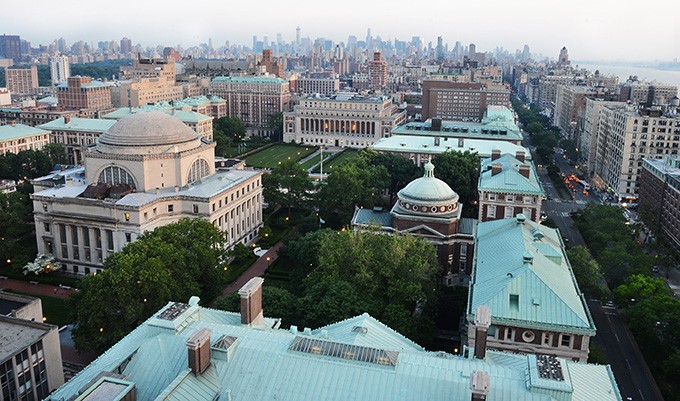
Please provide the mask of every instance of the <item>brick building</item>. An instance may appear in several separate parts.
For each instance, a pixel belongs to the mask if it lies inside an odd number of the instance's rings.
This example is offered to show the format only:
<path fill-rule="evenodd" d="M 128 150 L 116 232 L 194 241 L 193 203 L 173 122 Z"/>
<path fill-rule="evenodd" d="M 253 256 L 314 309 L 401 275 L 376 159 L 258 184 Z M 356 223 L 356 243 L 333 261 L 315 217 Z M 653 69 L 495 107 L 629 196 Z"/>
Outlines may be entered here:
<path fill-rule="evenodd" d="M 57 87 L 57 97 L 59 102 L 59 106 L 64 109 L 77 110 L 81 109 L 104 110 L 112 108 L 111 90 L 112 84 L 95 80 L 89 77 L 75 76 L 67 78 L 66 82 L 61 82 Z"/>
<path fill-rule="evenodd" d="M 39 86 L 38 74 L 36 65 L 33 65 L 27 68 L 20 68 L 16 67 L 10 68 L 5 68 L 5 75 L 6 85 L 12 94 L 33 94 Z"/>
<path fill-rule="evenodd" d="M 510 93 L 507 89 L 493 85 L 487 85 L 480 83 L 464 83 L 445 80 L 424 80 L 422 86 L 422 121 L 436 117 L 446 120 L 481 121 L 490 105 L 504 106 L 508 107 L 510 103 Z"/>
<path fill-rule="evenodd" d="M 652 232 L 665 238 L 675 251 L 680 255 L 680 159 L 676 156 L 666 156 L 664 160 L 654 159 L 644 159 L 640 176 L 639 187 L 639 215 Z"/>

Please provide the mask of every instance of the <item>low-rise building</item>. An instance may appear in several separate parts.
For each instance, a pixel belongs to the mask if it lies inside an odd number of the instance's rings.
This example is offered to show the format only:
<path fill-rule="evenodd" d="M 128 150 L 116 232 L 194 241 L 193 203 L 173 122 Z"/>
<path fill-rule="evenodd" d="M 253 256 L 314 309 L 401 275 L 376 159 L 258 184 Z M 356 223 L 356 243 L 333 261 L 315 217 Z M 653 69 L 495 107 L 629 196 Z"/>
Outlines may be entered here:
<path fill-rule="evenodd" d="M 453 285 L 465 280 L 470 275 L 474 253 L 474 241 L 476 221 L 469 218 L 462 218 L 462 205 L 457 194 L 443 181 L 434 177 L 434 165 L 429 162 L 424 167 L 424 176 L 413 181 L 398 192 L 398 200 L 389 212 L 378 209 L 371 210 L 360 208 L 355 211 L 352 221 L 352 226 L 355 231 L 377 229 L 390 234 L 402 233 L 424 238 L 435 246 L 439 263 L 442 267 L 443 282 L 447 285 Z"/>
<path fill-rule="evenodd" d="M 57 85 L 57 92 L 58 104 L 62 109 L 77 110 L 81 109 L 102 110 L 106 110 L 112 107 L 111 89 L 113 84 L 96 80 L 89 77 L 73 76 L 62 82 Z"/>
<path fill-rule="evenodd" d="M 301 99 L 299 104 L 295 106 L 294 111 L 284 113 L 283 142 L 294 142 L 307 145 L 361 148 L 372 145 L 381 138 L 389 137 L 394 127 L 404 122 L 406 113 L 393 104 L 392 99 L 386 96 L 374 97 L 366 97 L 351 93 L 343 93 L 328 97 L 316 95 Z"/>
<path fill-rule="evenodd" d="M 490 323 L 486 345 L 491 349 L 517 353 L 551 355 L 584 363 L 588 358 L 590 338 L 595 335 L 596 329 L 583 295 L 579 289 L 558 230 L 537 224 L 520 214 L 513 218 L 478 223 L 475 245 L 475 258 L 469 290 L 467 313 L 469 346 L 474 346 L 476 333 L 474 322 L 479 305 L 491 309 Z"/>
<path fill-rule="evenodd" d="M 581 364 L 555 357 L 516 355 L 478 348 L 475 356 L 428 351 L 369 315 L 364 314 L 316 329 L 280 328 L 280 320 L 265 317 L 262 307 L 262 278 L 253 278 L 240 290 L 241 314 L 199 306 L 198 297 L 192 297 L 188 303 L 171 302 L 117 343 L 72 379 L 49 396 L 46 401 L 95 399 L 103 401 L 124 400 L 239 400 L 260 401 L 277 399 L 305 401 L 318 400 L 336 401 L 350 399 L 358 401 L 410 399 L 447 400 L 542 401 L 551 398 L 567 401 L 591 400 L 620 401 L 621 397 L 609 366 Z"/>
<path fill-rule="evenodd" d="M 230 247 L 238 243 L 248 244 L 255 240 L 262 225 L 262 172 L 251 170 L 215 170 L 214 142 L 206 141 L 176 118 L 166 114 L 154 112 L 144 112 L 125 117 L 115 123 L 97 139 L 96 145 L 82 154 L 85 167 L 58 173 L 34 181 L 35 191 L 32 195 L 38 252 L 54 256 L 69 273 L 86 274 L 100 271 L 107 256 L 120 250 L 144 232 L 175 222 L 184 217 L 206 219 L 225 232 Z"/>
<path fill-rule="evenodd" d="M 540 223 L 542 201 L 545 193 L 532 162 L 525 159 L 525 152 L 517 152 L 514 156 L 510 154 L 501 154 L 500 150 L 493 150 L 490 158 L 482 159 L 478 182 L 479 206 L 479 213 L 478 220 L 482 222 L 513 217 L 519 214 L 523 214 L 529 219 Z"/>
<path fill-rule="evenodd" d="M 24 150 L 39 150 L 49 143 L 49 131 L 21 124 L 12 124 L 0 126 L 0 154 L 11 153 L 17 154 Z"/>
<path fill-rule="evenodd" d="M 62 144 L 65 149 L 67 157 L 67 164 L 76 165 L 83 163 L 83 158 L 82 153 L 86 151 L 87 147 L 95 144 L 98 137 L 114 125 L 116 121 L 107 119 L 81 118 L 72 118 L 68 117 L 59 118 L 48 123 L 40 125 L 38 128 L 46 130 L 50 132 L 50 142 L 55 143 Z"/>
<path fill-rule="evenodd" d="M 64 378 L 60 346 L 58 326 L 44 323 L 40 299 L 33 298 L 0 292 L 0 400 L 25 400 L 44 399 L 54 390 L 64 383 Z"/>

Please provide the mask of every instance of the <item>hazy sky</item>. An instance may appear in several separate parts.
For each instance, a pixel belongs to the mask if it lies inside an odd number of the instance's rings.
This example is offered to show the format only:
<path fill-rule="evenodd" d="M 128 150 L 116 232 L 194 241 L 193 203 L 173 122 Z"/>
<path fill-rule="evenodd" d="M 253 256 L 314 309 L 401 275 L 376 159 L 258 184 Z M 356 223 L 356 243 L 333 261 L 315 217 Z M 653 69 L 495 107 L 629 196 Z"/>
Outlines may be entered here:
<path fill-rule="evenodd" d="M 680 26 L 677 22 L 680 6 L 678 0 L 655 0 L 642 2 L 629 0 L 580 0 L 553 2 L 547 0 L 481 1 L 425 0 L 349 0 L 330 2 L 315 0 L 299 0 L 287 2 L 269 0 L 247 1 L 182 1 L 118 0 L 109 2 L 68 0 L 53 1 L 37 0 L 29 8 L 17 1 L 7 3 L 0 14 L 0 33 L 19 34 L 34 45 L 51 43 L 54 38 L 63 37 L 70 43 L 80 39 L 95 43 L 100 40 L 120 40 L 124 35 L 143 45 L 192 46 L 212 38 L 215 48 L 228 40 L 233 44 L 251 44 L 253 35 L 262 36 L 267 33 L 271 42 L 280 31 L 285 42 L 294 40 L 296 26 L 300 25 L 302 37 L 319 37 L 346 42 L 348 35 L 355 35 L 361 40 L 370 26 L 373 35 L 386 39 L 408 40 L 413 36 L 421 36 L 426 43 L 440 36 L 452 46 L 457 39 L 465 44 L 476 43 L 478 51 L 488 51 L 499 45 L 512 52 L 527 43 L 533 52 L 556 58 L 562 46 L 567 46 L 571 59 L 632 60 L 665 60 L 680 59 Z"/>

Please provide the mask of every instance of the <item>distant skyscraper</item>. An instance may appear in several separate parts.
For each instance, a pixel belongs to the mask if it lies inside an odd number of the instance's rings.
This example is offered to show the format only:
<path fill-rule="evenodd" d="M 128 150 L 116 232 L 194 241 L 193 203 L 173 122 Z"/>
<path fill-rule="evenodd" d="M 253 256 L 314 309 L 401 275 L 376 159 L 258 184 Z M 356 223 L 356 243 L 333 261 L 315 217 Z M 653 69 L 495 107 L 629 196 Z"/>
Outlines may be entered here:
<path fill-rule="evenodd" d="M 209 38 L 208 43 L 208 47 L 211 52 L 213 49 L 213 47 L 212 38 Z"/>
<path fill-rule="evenodd" d="M 257 46 L 257 36 L 255 35 L 253 35 L 252 44 L 252 48 L 254 52 Z"/>
<path fill-rule="evenodd" d="M 570 63 L 567 48 L 563 47 L 560 51 L 558 62 L 559 66 L 565 66 L 570 65 Z"/>
<path fill-rule="evenodd" d="M 52 57 L 50 61 L 51 81 L 54 86 L 61 82 L 66 81 L 68 77 L 69 79 L 70 73 L 69 57 L 60 54 Z"/>
<path fill-rule="evenodd" d="M 472 42 L 469 46 L 469 55 L 472 56 L 476 53 L 476 45 L 473 43 Z"/>
<path fill-rule="evenodd" d="M 369 49 L 372 47 L 372 39 L 371 30 L 369 27 L 367 31 L 366 42 L 366 48 Z"/>
<path fill-rule="evenodd" d="M 63 54 L 64 53 L 68 50 L 66 40 L 62 37 L 60 37 L 57 41 L 57 48 L 59 52 Z"/>
<path fill-rule="evenodd" d="M 280 32 L 276 34 L 276 44 L 280 46 L 283 42 L 282 35 Z"/>
<path fill-rule="evenodd" d="M 383 60 L 381 52 L 375 51 L 373 60 L 369 64 L 369 81 L 371 89 L 378 91 L 387 85 L 388 67 L 387 62 Z"/>
<path fill-rule="evenodd" d="M 21 41 L 20 36 L 16 35 L 6 35 L 4 34 L 0 36 L 0 57 L 13 59 L 15 62 L 19 62 L 21 59 Z"/>
<path fill-rule="evenodd" d="M 437 39 L 436 56 L 437 60 L 439 61 L 443 61 L 444 59 L 444 55 L 443 40 L 441 36 L 440 35 Z"/>
<path fill-rule="evenodd" d="M 295 40 L 296 50 L 299 50 L 300 44 L 300 29 L 299 25 L 296 29 L 296 38 Z"/>
<path fill-rule="evenodd" d="M 120 44 L 120 49 L 121 53 L 130 53 L 132 50 L 132 41 L 126 37 L 125 37 L 121 39 Z"/>
<path fill-rule="evenodd" d="M 528 45 L 526 44 L 525 44 L 522 52 L 521 59 L 524 61 L 529 60 L 531 57 L 530 49 Z"/>

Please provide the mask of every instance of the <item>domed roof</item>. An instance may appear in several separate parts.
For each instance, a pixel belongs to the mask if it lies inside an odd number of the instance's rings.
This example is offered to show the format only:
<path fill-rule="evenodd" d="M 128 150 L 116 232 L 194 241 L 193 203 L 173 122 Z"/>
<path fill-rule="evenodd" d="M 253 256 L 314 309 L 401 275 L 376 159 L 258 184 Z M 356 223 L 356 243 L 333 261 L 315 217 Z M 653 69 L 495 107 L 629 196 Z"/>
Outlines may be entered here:
<path fill-rule="evenodd" d="M 174 145 L 199 139 L 199 135 L 181 121 L 173 116 L 159 112 L 140 112 L 123 118 L 117 122 L 99 137 L 98 142 L 105 145 L 129 147 L 140 146 Z"/>
<path fill-rule="evenodd" d="M 425 171 L 424 176 L 409 183 L 408 185 L 398 192 L 398 198 L 402 200 L 408 200 L 420 203 L 432 203 L 457 202 L 459 197 L 450 187 L 450 186 L 443 181 L 434 177 L 434 165 L 428 161 L 424 167 Z"/>

